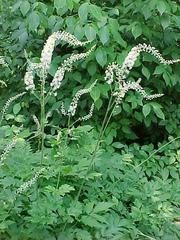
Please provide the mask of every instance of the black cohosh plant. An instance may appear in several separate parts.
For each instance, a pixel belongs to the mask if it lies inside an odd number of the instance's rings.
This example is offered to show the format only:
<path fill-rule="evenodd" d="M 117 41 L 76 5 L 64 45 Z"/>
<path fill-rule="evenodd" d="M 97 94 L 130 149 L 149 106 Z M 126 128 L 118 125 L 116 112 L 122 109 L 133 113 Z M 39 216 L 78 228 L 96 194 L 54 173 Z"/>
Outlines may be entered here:
<path fill-rule="evenodd" d="M 84 53 L 76 54 L 72 54 L 69 58 L 65 60 L 57 70 L 51 83 L 49 88 L 47 90 L 46 84 L 46 80 L 52 59 L 53 52 L 55 47 L 55 44 L 59 41 L 64 41 L 68 43 L 73 46 L 85 46 L 88 42 L 81 42 L 72 35 L 68 33 L 64 32 L 54 32 L 47 40 L 45 44 L 41 54 L 40 63 L 31 63 L 29 60 L 28 68 L 24 80 L 26 86 L 26 90 L 31 91 L 34 95 L 40 102 L 41 114 L 40 123 L 36 117 L 36 124 L 40 126 L 41 132 L 41 163 L 43 162 L 44 154 L 44 135 L 45 121 L 48 117 L 48 113 L 45 112 L 45 108 L 48 101 L 49 96 L 53 95 L 57 96 L 57 91 L 60 87 L 66 71 L 71 71 L 73 63 L 77 62 L 77 61 L 85 58 L 93 51 L 94 47 L 91 48 L 88 52 Z M 76 105 L 75 102 L 79 101 L 74 99 L 68 111 L 68 115 L 74 115 L 77 107 L 77 103 Z M 40 89 L 36 87 L 34 82 L 34 78 L 35 73 L 39 74 L 40 85 Z M 90 88 L 89 90 L 84 93 L 88 92 L 92 89 Z M 84 94 L 82 91 L 81 95 Z M 77 99 L 77 94 L 76 97 Z"/>
<path fill-rule="evenodd" d="M 92 53 L 95 47 L 93 46 L 88 52 L 77 54 L 73 54 L 61 64 L 58 68 L 49 86 L 47 82 L 48 72 L 50 67 L 55 46 L 60 41 L 64 41 L 73 46 L 84 46 L 90 42 L 81 42 L 72 35 L 65 32 L 54 32 L 47 40 L 42 51 L 39 63 L 32 63 L 29 59 L 27 70 L 24 78 L 24 82 L 26 87 L 26 91 L 15 96 L 8 100 L 1 112 L 1 124 L 11 103 L 25 94 L 29 91 L 32 94 L 38 99 L 41 113 L 39 119 L 34 114 L 33 119 L 37 127 L 37 131 L 33 137 L 38 137 L 40 140 L 40 150 L 41 154 L 40 161 L 41 168 L 38 167 L 38 169 L 30 180 L 26 181 L 17 188 L 15 192 L 15 200 L 37 182 L 38 178 L 45 172 L 51 171 L 51 167 L 55 162 L 49 162 L 49 166 L 44 166 L 45 138 L 45 128 L 48 124 L 48 119 L 51 114 L 50 112 L 46 112 L 46 104 L 48 103 L 49 97 L 53 95 L 56 97 L 57 91 L 61 86 L 66 71 L 71 71 L 73 65 L 76 61 L 84 59 Z M 53 182 L 54 186 L 49 186 L 45 189 L 56 193 L 58 188 L 63 192 L 62 196 L 76 189 L 75 204 L 77 204 L 81 196 L 85 183 L 89 178 L 88 176 L 95 164 L 97 153 L 100 147 L 105 132 L 112 117 L 113 113 L 119 106 L 123 100 L 126 94 L 129 90 L 133 90 L 139 93 L 145 100 L 151 100 L 163 96 L 161 93 L 153 94 L 148 94 L 141 85 L 141 79 L 139 78 L 135 83 L 127 80 L 128 76 L 141 52 L 146 52 L 153 55 L 156 58 L 163 64 L 172 64 L 180 61 L 179 59 L 175 60 L 165 60 L 157 50 L 149 45 L 143 44 L 139 44 L 131 49 L 121 66 L 115 63 L 110 64 L 105 71 L 105 84 L 109 84 L 111 89 L 108 106 L 103 120 L 98 138 L 95 143 L 94 147 L 89 154 L 89 161 L 85 167 L 83 176 L 79 185 L 75 188 L 65 183 L 64 185 L 60 186 L 60 172 L 57 177 L 57 181 Z M 72 99 L 68 109 L 66 109 L 62 101 L 60 111 L 61 115 L 68 118 L 67 134 L 65 141 L 64 145 L 68 145 L 68 136 L 72 137 L 74 124 L 83 121 L 85 121 L 92 117 L 95 106 L 93 102 L 89 111 L 85 116 L 78 118 L 73 122 L 70 121 L 76 114 L 78 103 L 82 95 L 90 93 L 95 85 L 97 81 L 96 81 L 84 89 L 78 91 Z M 4 160 L 16 143 L 16 137 L 12 140 L 12 144 L 7 145 L 0 157 L 0 163 L 6 164 Z M 71 217 L 68 216 L 63 223 L 63 231 L 65 231 L 67 224 L 71 222 Z M 57 127 L 59 131 L 57 137 L 53 138 L 59 141 L 61 139 L 61 134 L 64 130 Z M 71 170 L 65 169 L 64 171 L 69 171 Z M 94 176 L 98 175 L 96 172 Z M 108 208 L 113 205 L 110 204 Z M 56 213 L 60 216 L 59 212 Z"/>
<path fill-rule="evenodd" d="M 141 77 L 135 82 L 131 82 L 126 80 L 129 74 L 141 52 L 146 52 L 152 55 L 162 63 L 160 64 L 169 65 L 180 62 L 180 59 L 172 60 L 165 60 L 159 52 L 153 47 L 144 43 L 145 44 L 140 44 L 132 48 L 125 59 L 121 66 L 115 63 L 110 64 L 107 68 L 105 72 L 105 81 L 111 86 L 111 90 L 110 97 L 107 109 L 101 128 L 99 136 L 95 150 L 93 154 L 92 159 L 87 172 L 91 169 L 94 163 L 96 152 L 98 149 L 105 132 L 112 117 L 113 113 L 123 100 L 126 94 L 129 90 L 133 90 L 139 93 L 144 99 L 148 100 L 152 100 L 159 97 L 163 96 L 163 94 L 147 94 L 146 92 L 140 84 L 141 82 Z M 83 186 L 86 180 L 84 179 L 78 193 L 78 199 L 79 197 Z"/>
<path fill-rule="evenodd" d="M 71 71 L 74 63 L 89 56 L 93 50 L 95 46 L 85 53 L 76 54 L 72 54 L 69 58 L 65 60 L 57 70 L 52 81 L 48 87 L 46 81 L 52 58 L 53 52 L 56 45 L 58 41 L 64 41 L 68 43 L 73 46 L 84 46 L 90 42 L 81 42 L 72 35 L 68 33 L 64 32 L 55 32 L 48 38 L 45 44 L 41 54 L 40 63 L 33 63 L 28 60 L 28 65 L 27 70 L 25 74 L 24 81 L 27 91 L 34 95 L 39 101 L 41 114 L 39 119 L 33 114 L 33 119 L 36 125 L 37 130 L 34 135 L 30 139 L 37 137 L 40 139 L 41 145 L 41 157 L 40 161 L 41 165 L 43 164 L 44 154 L 44 148 L 45 134 L 44 130 L 47 123 L 48 118 L 51 113 L 46 111 L 46 105 L 50 96 L 54 95 L 55 96 L 57 95 L 57 91 L 60 87 L 66 71 Z M 78 91 L 73 98 L 67 113 L 62 102 L 61 111 L 62 115 L 68 115 L 68 128 L 74 124 L 70 124 L 70 119 L 75 115 L 77 108 L 78 102 L 81 96 L 88 93 L 92 90 L 96 83 L 96 80 L 90 87 Z M 35 183 L 39 176 L 45 169 L 43 166 L 35 175 L 31 180 L 25 183 L 17 189 L 17 194 L 24 192 L 27 188 L 31 186 Z M 6 111 L 11 103 L 12 102 L 25 94 L 25 91 L 8 100 L 5 105 L 2 111 L 2 120 Z M 75 122 L 88 120 L 92 116 L 94 108 L 94 104 L 92 104 L 89 113 L 86 115 L 77 119 Z M 39 77 L 40 84 L 35 85 L 35 77 Z"/>
<path fill-rule="evenodd" d="M 91 49 L 85 53 L 73 54 L 60 65 L 57 70 L 49 87 L 46 82 L 46 81 L 51 63 L 55 46 L 61 41 L 65 41 L 72 46 L 86 46 L 90 41 L 81 42 L 72 35 L 66 32 L 54 32 L 47 40 L 41 53 L 40 63 L 32 63 L 29 59 L 27 70 L 25 74 L 24 81 L 27 90 L 39 100 L 41 113 L 40 120 L 33 114 L 33 119 L 36 125 L 37 129 L 34 137 L 40 137 L 41 145 L 41 164 L 43 163 L 44 155 L 44 148 L 45 134 L 44 130 L 47 123 L 48 118 L 51 113 L 47 112 L 45 108 L 49 98 L 52 95 L 57 96 L 57 90 L 60 88 L 66 71 L 71 71 L 74 63 L 87 57 L 93 52 L 95 46 L 91 47 Z M 141 52 L 146 52 L 152 55 L 159 60 L 161 64 L 169 65 L 180 62 L 180 59 L 172 60 L 165 60 L 159 52 L 159 51 L 149 45 L 143 44 L 139 44 L 131 49 L 121 66 L 115 63 L 109 64 L 105 72 L 105 82 L 111 86 L 111 91 L 106 113 L 104 117 L 96 146 L 94 150 L 90 164 L 87 170 L 87 174 L 93 166 L 97 151 L 99 147 L 104 134 L 111 119 L 113 113 L 123 100 L 126 94 L 130 89 L 138 92 L 147 100 L 151 100 L 163 96 L 163 94 L 147 94 L 141 85 L 141 77 L 135 82 L 126 81 L 127 77 L 134 65 Z M 68 110 L 65 109 L 63 102 L 62 102 L 60 111 L 63 116 L 68 116 L 68 132 L 75 122 L 76 123 L 80 121 L 85 121 L 92 117 L 94 109 L 94 102 L 91 106 L 88 114 L 75 120 L 72 124 L 70 122 L 71 118 L 75 115 L 80 97 L 83 95 L 91 92 L 97 81 L 96 81 L 87 88 L 78 91 L 73 98 Z M 1 124 L 7 110 L 11 104 L 14 101 L 28 92 L 23 92 L 11 98 L 6 102 L 1 112 Z M 21 187 L 17 190 L 18 194 L 24 191 L 32 185 L 28 183 Z M 77 199 L 78 199 L 82 190 L 85 181 L 85 177 L 77 194 Z M 36 174 L 33 181 L 30 180 L 30 183 L 35 183 L 40 174 L 44 170 L 40 170 L 40 173 Z M 8 153 L 15 144 L 14 140 L 11 145 L 7 145 Z M 0 59 L 0 64 L 7 66 L 3 56 Z M 35 81 L 35 77 L 39 78 L 39 83 L 36 87 Z"/>

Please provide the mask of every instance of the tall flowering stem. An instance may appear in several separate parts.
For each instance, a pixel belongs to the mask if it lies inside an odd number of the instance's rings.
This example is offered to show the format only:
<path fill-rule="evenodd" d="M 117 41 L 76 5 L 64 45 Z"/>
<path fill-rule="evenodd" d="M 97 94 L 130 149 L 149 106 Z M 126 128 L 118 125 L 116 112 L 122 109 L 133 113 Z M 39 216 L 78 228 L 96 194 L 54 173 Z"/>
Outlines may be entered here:
<path fill-rule="evenodd" d="M 46 69 L 42 68 L 41 81 L 41 94 L 40 98 L 41 106 L 41 164 L 42 164 L 44 157 L 44 145 L 45 135 L 44 131 L 45 127 L 45 70 Z"/>
<path fill-rule="evenodd" d="M 28 59 L 28 65 L 26 73 L 24 77 L 24 82 L 27 90 L 33 93 L 40 102 L 40 106 L 41 110 L 40 118 L 41 142 L 41 164 L 42 164 L 44 157 L 45 128 L 46 120 L 46 114 L 45 109 L 47 101 L 49 96 L 53 94 L 55 96 L 57 95 L 57 91 L 60 87 L 66 71 L 71 71 L 74 63 L 85 58 L 89 56 L 94 49 L 94 46 L 88 51 L 84 53 L 76 54 L 72 54 L 69 58 L 65 60 L 62 64 L 57 70 L 51 83 L 50 84 L 50 90 L 46 94 L 46 79 L 48 75 L 48 71 L 49 71 L 53 55 L 54 48 L 59 41 L 64 41 L 68 43 L 72 46 L 85 46 L 89 41 L 80 42 L 80 41 L 72 35 L 66 32 L 62 31 L 58 31 L 49 36 L 45 44 L 41 53 L 40 62 L 38 63 L 31 63 Z M 39 73 L 40 79 L 40 91 L 36 88 L 35 84 L 34 79 L 36 73 Z"/>

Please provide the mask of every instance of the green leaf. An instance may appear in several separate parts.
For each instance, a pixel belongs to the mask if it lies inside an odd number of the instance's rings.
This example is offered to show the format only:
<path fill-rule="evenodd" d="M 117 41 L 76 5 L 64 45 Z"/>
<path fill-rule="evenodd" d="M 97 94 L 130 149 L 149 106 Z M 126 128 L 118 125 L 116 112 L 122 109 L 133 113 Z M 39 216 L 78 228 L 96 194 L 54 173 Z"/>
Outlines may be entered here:
<path fill-rule="evenodd" d="M 150 106 L 152 106 L 155 113 L 157 117 L 164 120 L 165 118 L 164 114 L 161 109 L 162 107 L 160 104 L 156 103 L 148 103 L 152 105 Z"/>
<path fill-rule="evenodd" d="M 166 9 L 166 5 L 164 1 L 158 0 L 157 3 L 157 9 L 159 12 L 161 16 L 165 11 Z"/>
<path fill-rule="evenodd" d="M 164 72 L 163 75 L 164 81 L 165 79 L 166 86 L 171 86 L 171 76 L 168 72 Z"/>
<path fill-rule="evenodd" d="M 109 19 L 109 24 L 110 30 L 113 36 L 114 40 L 118 43 L 123 47 L 126 48 L 127 46 L 127 44 L 123 39 L 118 31 L 119 27 L 118 21 L 114 19 Z"/>
<path fill-rule="evenodd" d="M 103 211 L 107 212 L 109 209 L 110 208 L 114 205 L 113 203 L 109 202 L 101 202 L 97 203 L 97 204 L 94 209 L 93 212 L 94 213 L 102 212 Z"/>
<path fill-rule="evenodd" d="M 154 73 L 152 74 L 156 75 L 155 74 L 159 75 L 163 73 L 165 70 L 164 66 L 160 65 L 156 67 Z"/>
<path fill-rule="evenodd" d="M 16 121 L 20 123 L 24 122 L 25 120 L 24 115 L 18 115 L 15 117 L 15 121 Z"/>
<path fill-rule="evenodd" d="M 84 29 L 81 27 L 83 26 L 77 25 L 74 30 L 74 35 L 80 40 L 83 38 L 84 34 Z"/>
<path fill-rule="evenodd" d="M 147 8 L 147 7 L 145 4 L 142 9 L 142 12 L 145 18 L 146 21 L 149 17 L 150 19 L 150 17 L 152 14 L 151 9 Z"/>
<path fill-rule="evenodd" d="M 29 29 L 32 31 L 37 31 L 37 27 L 38 27 L 40 23 L 40 19 L 38 14 L 36 13 L 38 12 L 33 11 L 35 12 L 32 12 L 29 16 L 28 21 L 29 25 Z"/>
<path fill-rule="evenodd" d="M 71 206 L 67 210 L 68 215 L 73 216 L 76 218 L 80 216 L 81 213 L 82 215 L 82 204 L 79 202 L 73 201 L 75 202 L 72 202 Z"/>
<path fill-rule="evenodd" d="M 77 240 L 92 240 L 92 238 L 90 234 L 87 230 L 79 229 L 78 230 L 77 228 L 76 233 Z"/>
<path fill-rule="evenodd" d="M 103 67 L 104 67 L 107 62 L 107 54 L 105 49 L 101 47 L 99 47 L 95 52 L 96 59 L 99 64 Z"/>
<path fill-rule="evenodd" d="M 165 28 L 169 27 L 170 23 L 170 20 L 169 15 L 165 14 L 164 13 L 161 17 L 160 21 L 163 28 L 163 29 L 167 29 Z"/>
<path fill-rule="evenodd" d="M 66 5 L 66 0 L 54 0 L 54 7 L 58 10 L 64 8 Z"/>
<path fill-rule="evenodd" d="M 23 16 L 25 16 L 27 14 L 30 9 L 30 3 L 27 1 L 23 1 L 20 6 L 20 10 Z"/>
<path fill-rule="evenodd" d="M 82 4 L 81 4 L 78 10 L 78 14 L 80 18 L 82 21 L 86 21 L 87 19 L 88 14 L 89 12 L 88 7 L 89 9 L 89 3 L 84 3 Z"/>
<path fill-rule="evenodd" d="M 91 76 L 95 75 L 95 74 L 97 70 L 97 64 L 94 62 L 90 63 L 89 63 L 87 67 L 88 72 Z"/>
<path fill-rule="evenodd" d="M 75 190 L 74 187 L 71 186 L 67 184 L 64 184 L 60 186 L 58 190 L 59 194 L 62 196 L 66 195 L 65 194 Z"/>
<path fill-rule="evenodd" d="M 90 25 L 86 25 L 85 28 L 85 35 L 89 41 L 93 41 L 96 37 L 96 32 L 95 28 L 94 28 Z"/>
<path fill-rule="evenodd" d="M 151 110 L 151 105 L 149 104 L 145 104 L 143 107 L 142 112 L 143 110 L 143 114 L 145 117 L 146 118 L 149 114 Z"/>
<path fill-rule="evenodd" d="M 14 119 L 14 115 L 10 114 L 6 114 L 5 117 L 6 120 L 10 120 Z"/>
<path fill-rule="evenodd" d="M 119 9 L 117 8 L 113 8 L 108 11 L 108 12 L 110 16 L 114 16 L 113 15 L 119 16 Z"/>
<path fill-rule="evenodd" d="M 169 170 L 166 168 L 165 168 L 161 170 L 161 173 L 163 180 L 167 180 L 169 175 Z"/>
<path fill-rule="evenodd" d="M 13 112 L 15 115 L 18 114 L 21 109 L 21 107 L 20 103 L 16 103 L 18 104 L 15 104 L 13 108 Z"/>
<path fill-rule="evenodd" d="M 148 80 L 150 77 L 150 71 L 148 69 L 148 67 L 147 69 L 144 65 L 142 69 L 142 73 Z"/>
<path fill-rule="evenodd" d="M 111 145 L 115 148 L 120 149 L 124 147 L 125 147 L 125 145 L 119 142 L 115 142 Z"/>
<path fill-rule="evenodd" d="M 95 86 L 90 93 L 90 95 L 94 101 L 95 103 L 100 97 L 100 91 L 98 87 L 96 86 Z"/>
<path fill-rule="evenodd" d="M 92 130 L 94 128 L 92 126 L 88 125 L 82 125 L 84 126 L 79 126 L 77 129 L 81 131 L 86 133 Z"/>
<path fill-rule="evenodd" d="M 177 171 L 176 168 L 172 167 L 174 168 L 171 167 L 170 171 L 170 175 L 175 179 L 179 179 L 178 169 Z"/>
<path fill-rule="evenodd" d="M 103 101 L 101 99 L 97 99 L 97 101 L 95 103 L 96 108 L 99 110 L 103 104 Z"/>
<path fill-rule="evenodd" d="M 96 219 L 91 216 L 87 216 L 83 215 L 81 218 L 81 222 L 86 225 L 92 227 L 97 227 L 95 228 L 99 227 L 100 228 L 102 226 Z"/>
<path fill-rule="evenodd" d="M 103 45 L 107 43 L 109 39 L 109 30 L 106 25 L 105 27 L 104 25 L 104 27 L 100 29 L 99 34 L 100 39 Z"/>
<path fill-rule="evenodd" d="M 140 23 L 136 23 L 138 24 L 133 25 L 132 29 L 132 33 L 135 39 L 139 37 L 142 33 L 142 28 Z"/>
<path fill-rule="evenodd" d="M 73 9 L 73 0 L 67 0 L 67 6 L 70 11 L 74 10 Z"/>
<path fill-rule="evenodd" d="M 91 15 L 99 21 L 100 21 L 103 16 L 102 17 L 102 13 L 101 8 L 95 5 L 91 4 L 89 7 Z"/>

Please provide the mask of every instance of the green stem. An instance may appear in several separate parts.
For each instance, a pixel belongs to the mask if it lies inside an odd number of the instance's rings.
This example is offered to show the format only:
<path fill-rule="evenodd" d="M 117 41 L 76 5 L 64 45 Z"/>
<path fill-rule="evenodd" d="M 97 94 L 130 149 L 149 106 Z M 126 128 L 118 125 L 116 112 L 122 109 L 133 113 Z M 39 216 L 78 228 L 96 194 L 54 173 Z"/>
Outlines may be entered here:
<path fill-rule="evenodd" d="M 85 178 L 83 180 L 81 184 L 76 198 L 78 202 L 78 200 L 79 198 L 86 180 L 86 177 L 90 170 L 94 164 L 95 159 L 97 151 L 98 151 L 100 144 L 106 129 L 112 116 L 112 113 L 114 109 L 114 106 L 113 109 L 109 117 L 108 116 L 109 112 L 111 108 L 114 104 L 114 101 L 112 105 L 112 95 L 111 95 L 106 112 L 103 121 L 100 132 L 95 148 L 93 152 L 92 159 L 91 157 L 90 163 L 87 170 L 85 174 Z"/>
<path fill-rule="evenodd" d="M 147 162 L 151 157 L 152 159 L 152 155 L 153 156 L 165 147 L 171 143 L 175 141 L 180 138 L 180 136 L 179 136 L 175 138 L 163 145 L 159 148 L 149 155 L 149 157 L 142 162 L 133 168 L 135 169 Z"/>
<path fill-rule="evenodd" d="M 40 98 L 41 104 L 41 164 L 42 164 L 44 157 L 44 142 L 45 136 L 44 132 L 45 124 L 45 93 L 44 95 L 45 88 L 45 84 L 44 69 L 42 72 L 41 93 L 41 100 Z"/>
<path fill-rule="evenodd" d="M 71 117 L 72 116 L 68 115 L 68 121 L 67 126 L 66 139 L 66 144 L 68 144 L 68 136 L 71 124 L 70 126 L 71 118 Z"/>
<path fill-rule="evenodd" d="M 68 132 L 70 128 L 70 125 L 71 117 L 72 116 L 68 115 L 68 122 L 67 126 L 68 124 L 67 128 L 66 141 L 67 145 L 68 143 Z M 60 180 L 60 173 L 59 171 L 57 179 L 56 188 L 60 187 L 59 186 Z"/>
<path fill-rule="evenodd" d="M 111 109 L 112 108 L 111 112 L 104 125 L 104 126 L 101 136 L 101 140 L 102 138 L 103 137 L 106 130 L 112 117 L 114 110 L 115 106 L 115 102 L 113 102 L 110 108 Z"/>
<path fill-rule="evenodd" d="M 71 116 L 69 115 L 68 115 L 68 131 L 70 127 Z"/>
<path fill-rule="evenodd" d="M 58 174 L 57 184 L 56 182 L 56 188 L 58 189 L 60 181 L 60 171 Z"/>

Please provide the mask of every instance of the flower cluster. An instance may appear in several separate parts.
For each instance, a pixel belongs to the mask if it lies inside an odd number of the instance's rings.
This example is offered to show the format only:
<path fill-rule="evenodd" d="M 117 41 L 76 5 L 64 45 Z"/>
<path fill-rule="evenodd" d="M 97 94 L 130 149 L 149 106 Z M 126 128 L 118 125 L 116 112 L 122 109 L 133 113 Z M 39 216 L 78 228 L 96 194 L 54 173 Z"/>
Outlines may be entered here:
<path fill-rule="evenodd" d="M 79 118 L 77 121 L 86 121 L 92 117 L 94 109 L 94 103 L 93 103 L 90 108 L 90 110 L 88 114 L 84 116 Z"/>
<path fill-rule="evenodd" d="M 126 75 L 128 75 L 128 74 L 134 65 L 135 62 L 140 54 L 141 50 L 140 51 L 139 45 L 137 46 L 132 48 L 130 52 L 128 54 L 123 63 L 121 68 L 123 75 L 122 74 L 122 79 L 125 79 Z"/>
<path fill-rule="evenodd" d="M 129 82 L 125 83 L 126 86 L 125 87 L 129 90 L 134 90 L 140 93 L 143 97 L 144 98 L 147 100 L 151 100 L 159 97 L 161 97 L 165 94 L 156 94 L 148 95 L 140 84 L 141 80 L 141 78 L 140 78 L 136 81 L 138 82 Z"/>
<path fill-rule="evenodd" d="M 31 70 L 27 70 L 24 77 L 24 81 L 26 88 L 27 92 L 29 90 L 33 92 L 35 90 L 35 86 L 33 78 L 34 78 L 33 75 L 33 71 Z"/>
<path fill-rule="evenodd" d="M 36 183 L 37 180 L 40 176 L 45 170 L 46 168 L 44 167 L 42 168 L 38 171 L 37 171 L 32 179 L 24 183 L 17 189 L 16 194 L 17 195 L 19 195 L 26 191 L 26 190 Z"/>
<path fill-rule="evenodd" d="M 125 82 L 126 76 L 127 76 L 134 65 L 141 52 L 146 52 L 151 54 L 155 57 L 160 61 L 160 63 L 169 65 L 171 64 L 180 62 L 180 59 L 172 60 L 165 60 L 159 52 L 158 50 L 157 50 L 153 47 L 144 43 L 145 44 L 139 44 L 131 49 L 131 50 L 128 54 L 123 63 L 122 66 L 119 65 L 115 63 L 114 62 L 107 67 L 105 74 L 105 80 L 108 84 L 112 84 L 114 80 L 114 75 L 119 86 L 119 89 L 112 94 L 117 97 L 116 98 L 116 103 L 117 105 L 121 102 L 125 95 L 130 89 L 138 92 L 146 99 L 151 100 L 155 98 L 163 96 L 163 94 L 158 94 L 148 95 L 145 91 L 140 84 L 141 78 L 140 80 L 139 78 L 137 82 Z"/>
<path fill-rule="evenodd" d="M 43 74 L 45 78 L 50 67 L 51 61 L 52 61 L 52 57 L 56 42 L 59 40 L 65 41 L 66 42 L 73 46 L 83 46 L 90 42 L 88 41 L 81 42 L 75 37 L 69 33 L 62 31 L 58 31 L 49 36 L 45 44 L 41 53 L 40 63 L 36 64 L 37 63 L 32 63 L 28 60 L 28 66 L 27 71 L 25 75 L 24 80 L 26 86 L 26 90 L 34 91 L 35 90 L 34 77 L 34 72 L 39 69 L 41 70 L 41 74 Z M 55 92 L 60 86 L 65 73 L 65 71 L 70 71 L 72 67 L 72 64 L 77 61 L 86 57 L 93 51 L 94 47 L 87 52 L 88 53 L 74 54 L 69 58 L 63 62 L 62 66 L 59 67 L 57 71 L 51 84 L 52 90 Z"/>
<path fill-rule="evenodd" d="M 119 82 L 123 82 L 121 81 L 127 78 L 126 77 L 129 73 L 130 71 L 133 67 L 135 63 L 141 52 L 146 52 L 153 55 L 155 57 L 163 64 L 169 65 L 171 64 L 180 62 L 180 59 L 172 60 L 168 60 L 164 59 L 162 55 L 160 54 L 158 50 L 150 45 L 143 43 L 144 44 L 139 44 L 131 49 L 131 50 L 128 54 L 123 63 L 121 67 L 120 65 L 114 63 L 110 64 L 107 68 L 105 73 L 106 73 L 105 79 L 108 84 L 110 84 L 113 82 L 114 72 Z"/>
<path fill-rule="evenodd" d="M 58 32 L 59 36 L 59 40 L 60 39 L 68 43 L 73 46 L 82 46 L 80 47 L 84 46 L 90 42 L 91 41 L 85 41 L 83 42 L 79 41 L 76 37 L 69 33 L 68 32 L 62 31 L 63 32 Z"/>
<path fill-rule="evenodd" d="M 34 74 L 36 71 L 37 70 L 42 68 L 42 67 L 41 63 L 32 63 L 32 62 L 28 60 L 28 67 L 24 77 L 24 81 L 26 88 L 27 92 L 29 90 L 33 92 L 35 89 L 34 78 Z"/>
<path fill-rule="evenodd" d="M 151 54 L 160 61 L 160 63 L 167 65 L 170 65 L 175 63 L 179 63 L 180 61 L 180 59 L 168 60 L 164 59 L 162 55 L 160 53 L 156 48 L 151 46 L 152 45 L 148 45 L 144 43 L 143 44 L 139 44 L 138 47 L 140 52 L 146 52 Z"/>
<path fill-rule="evenodd" d="M 73 116 L 75 115 L 78 103 L 79 100 L 81 96 L 90 92 L 91 92 L 91 91 L 95 85 L 97 81 L 97 80 L 88 88 L 82 89 L 77 92 L 72 100 L 72 101 L 67 112 L 66 111 L 64 107 L 64 106 L 63 102 L 61 106 L 61 111 L 63 115 Z"/>
<path fill-rule="evenodd" d="M 89 41 L 83 42 L 79 41 L 79 40 L 69 33 L 62 31 L 63 32 L 57 31 L 59 32 L 55 32 L 51 35 L 49 37 L 46 42 L 41 54 L 41 63 L 46 72 L 47 71 L 48 71 L 51 62 L 53 51 L 55 47 L 56 41 L 61 40 L 68 42 L 70 45 L 77 46 L 83 46 L 87 44 L 88 42 Z"/>
<path fill-rule="evenodd" d="M 119 65 L 114 62 L 113 63 L 108 65 L 106 70 L 105 73 L 105 80 L 108 84 L 112 84 L 114 80 L 114 72 L 116 75 L 117 78 L 118 76 L 118 72 L 119 74 L 118 70 L 120 69 Z"/>
<path fill-rule="evenodd" d="M 16 135 L 12 140 L 11 142 L 7 144 L 3 152 L 0 157 L 0 166 L 4 165 L 4 159 L 5 161 L 9 153 L 15 146 L 17 142 L 17 137 L 22 130 L 23 126 L 24 125 L 20 126 L 16 133 Z"/>
<path fill-rule="evenodd" d="M 51 81 L 51 85 L 52 89 L 54 92 L 58 90 L 61 85 L 62 81 L 64 77 L 65 72 L 67 71 L 71 71 L 72 69 L 72 64 L 76 62 L 89 56 L 94 49 L 95 46 L 93 46 L 90 50 L 85 53 L 77 54 L 72 54 L 69 58 L 64 61 L 62 65 L 58 68 L 56 72 L 52 82 Z"/>
<path fill-rule="evenodd" d="M 40 123 L 38 119 L 35 115 L 33 115 L 33 119 L 36 125 L 38 133 L 39 132 L 41 128 Z"/>
<path fill-rule="evenodd" d="M 0 65 L 7 67 L 8 66 L 6 62 L 5 61 L 4 57 L 2 56 L 0 56 Z"/>
<path fill-rule="evenodd" d="M 115 96 L 116 96 L 116 104 L 119 105 L 119 104 L 125 96 L 126 93 L 130 90 L 134 90 L 140 93 L 143 97 L 144 98 L 147 100 L 151 100 L 159 97 L 161 97 L 165 94 L 156 94 L 148 95 L 140 84 L 141 80 L 141 78 L 139 78 L 136 82 L 132 82 L 128 81 L 129 82 L 123 82 L 122 86 L 120 91 L 117 91 L 112 94 Z"/>
<path fill-rule="evenodd" d="M 1 112 L 1 121 L 0 121 L 1 123 L 7 110 L 13 101 L 17 100 L 19 98 L 25 94 L 27 92 L 23 92 L 14 96 L 9 99 L 8 100 L 5 104 Z"/>
<path fill-rule="evenodd" d="M 6 83 L 4 81 L 0 80 L 1 88 L 3 86 L 7 87 Z"/>
<path fill-rule="evenodd" d="M 4 160 L 6 160 L 7 156 L 12 149 L 16 145 L 17 141 L 17 139 L 13 139 L 9 144 L 8 143 L 0 157 L 0 166 L 4 165 Z"/>
<path fill-rule="evenodd" d="M 43 67 L 45 71 L 49 71 L 48 70 L 50 66 L 51 61 L 54 48 L 55 48 L 55 44 L 58 38 L 58 36 L 57 32 L 54 32 L 53 34 L 49 36 L 47 40 L 41 53 L 41 60 L 40 58 L 42 66 Z"/>

